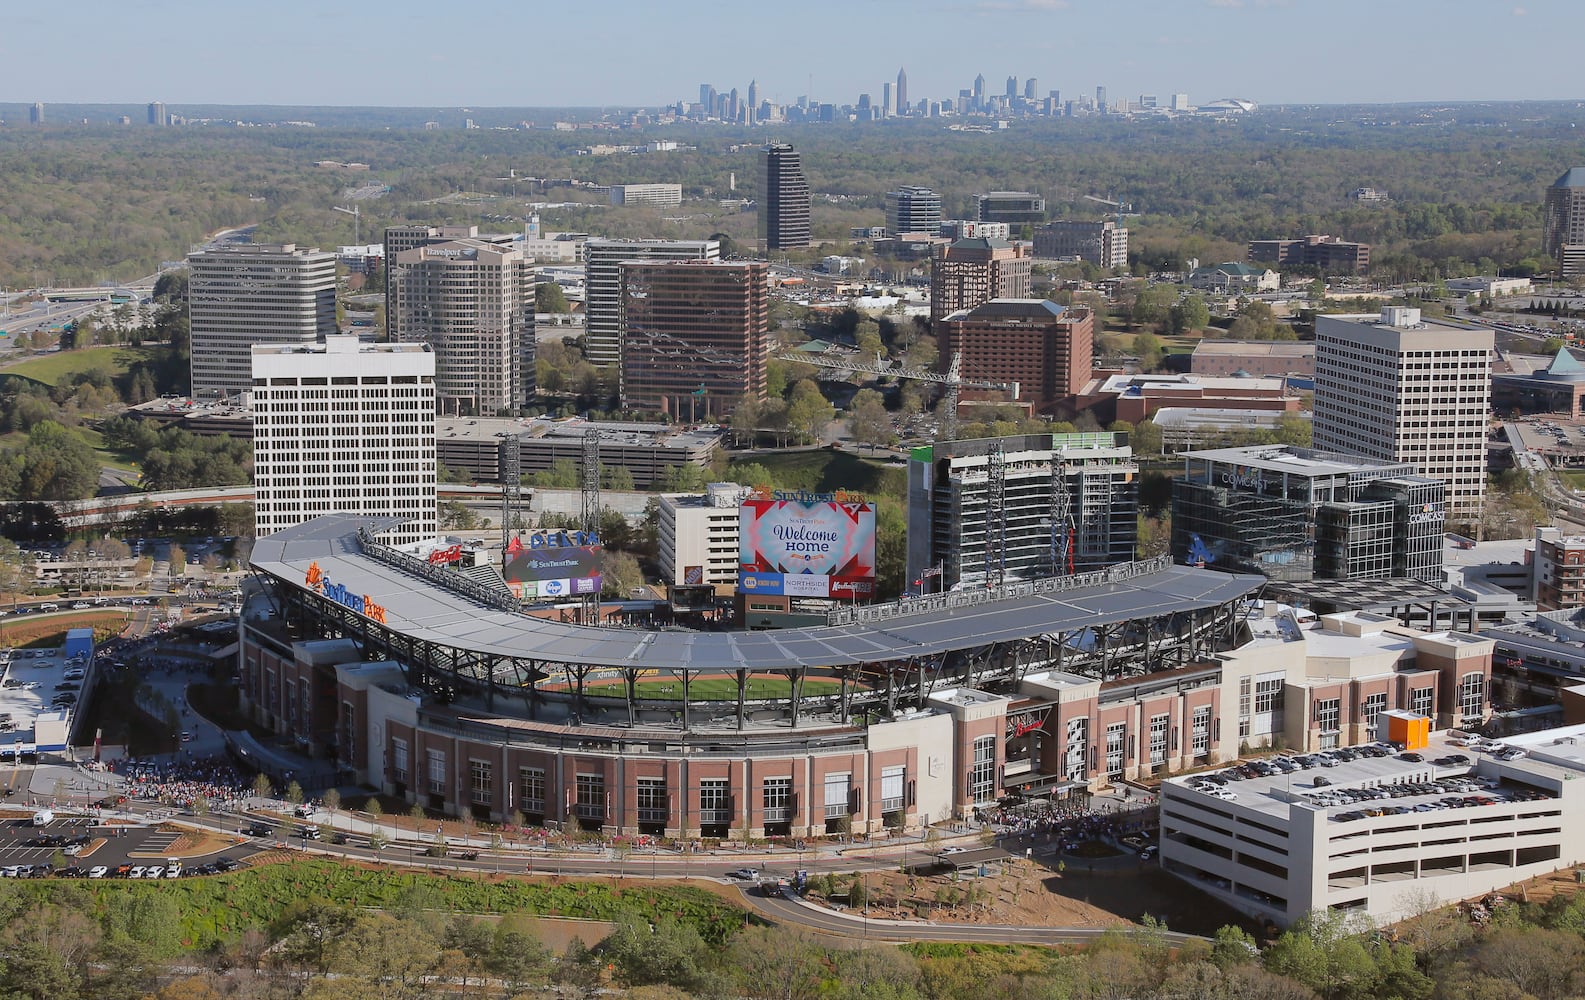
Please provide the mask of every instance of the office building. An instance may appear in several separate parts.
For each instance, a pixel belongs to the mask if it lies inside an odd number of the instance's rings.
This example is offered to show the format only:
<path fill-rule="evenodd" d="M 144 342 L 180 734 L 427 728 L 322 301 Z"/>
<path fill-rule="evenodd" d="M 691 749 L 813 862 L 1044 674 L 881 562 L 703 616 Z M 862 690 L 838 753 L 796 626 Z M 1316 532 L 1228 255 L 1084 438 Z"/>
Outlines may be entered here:
<path fill-rule="evenodd" d="M 1543 248 L 1545 252 L 1557 262 L 1560 278 L 1571 279 L 1585 275 L 1585 167 L 1572 168 L 1559 177 L 1546 191 L 1544 210 Z"/>
<path fill-rule="evenodd" d="M 1037 99 L 1039 87 L 1038 86 L 1038 79 L 1034 77 L 1030 77 L 1025 81 L 1023 95 L 1025 101 L 1033 102 Z"/>
<path fill-rule="evenodd" d="M 916 186 L 904 186 L 886 193 L 885 198 L 886 229 L 893 236 L 904 234 L 936 234 L 940 228 L 942 217 L 941 200 L 939 194 L 928 188 Z"/>
<path fill-rule="evenodd" d="M 1095 89 L 1095 105 L 1098 113 L 1105 114 L 1109 110 L 1106 87 L 1098 85 Z"/>
<path fill-rule="evenodd" d="M 897 75 L 896 84 L 896 98 L 898 114 L 907 116 L 910 112 L 907 77 L 904 69 L 900 68 Z"/>
<path fill-rule="evenodd" d="M 1506 353 L 1494 368 L 1492 379 L 1492 407 L 1494 412 L 1506 416 L 1514 414 L 1559 414 L 1573 420 L 1585 415 L 1585 367 L 1565 345 L 1550 360 Z"/>
<path fill-rule="evenodd" d="M 1478 519 L 1482 512 L 1486 479 L 1486 444 L 1490 408 L 1493 331 L 1422 321 L 1419 309 L 1385 306 L 1379 315 L 1321 315 L 1316 318 L 1316 384 L 1314 400 L 1314 444 L 1317 449 L 1413 464 L 1420 474 L 1447 484 L 1447 515 L 1454 520 Z"/>
<path fill-rule="evenodd" d="M 731 411 L 742 396 L 764 399 L 770 340 L 768 325 L 769 266 L 765 263 L 627 261 L 620 264 L 621 310 L 621 398 L 624 408 L 657 409 L 686 422 L 718 419 Z"/>
<path fill-rule="evenodd" d="M 1186 282 L 1192 289 L 1230 296 L 1254 295 L 1267 292 L 1276 292 L 1280 287 L 1280 275 L 1268 268 L 1261 268 L 1240 262 L 1227 262 L 1217 265 L 1197 268 L 1190 272 Z"/>
<path fill-rule="evenodd" d="M 634 184 L 612 185 L 609 191 L 609 201 L 612 206 L 630 206 L 643 205 L 659 207 L 679 207 L 682 201 L 682 184 L 654 183 L 652 184 Z"/>
<path fill-rule="evenodd" d="M 707 469 L 720 449 L 724 432 L 717 428 L 688 429 L 657 423 L 590 421 L 579 418 L 466 418 L 441 416 L 436 425 L 437 458 L 444 466 L 480 482 L 502 482 L 507 437 L 517 437 L 519 471 L 525 477 L 551 470 L 557 462 L 581 464 L 586 434 L 595 429 L 599 434 L 601 466 L 626 469 L 638 489 L 659 489 L 679 468 Z M 575 495 L 569 509 L 554 508 L 557 513 L 579 514 Z M 542 495 L 541 503 L 554 502 Z"/>
<path fill-rule="evenodd" d="M 1171 407 L 1253 411 L 1257 413 L 1300 413 L 1298 393 L 1290 392 L 1283 377 L 1272 377 L 1184 375 L 1166 373 L 1120 373 L 1103 371 L 1085 384 L 1075 409 L 1089 413 L 1104 425 L 1120 420 L 1134 424 L 1151 417 L 1162 408 Z"/>
<path fill-rule="evenodd" d="M 1019 400 L 1029 402 L 1037 412 L 1048 412 L 1059 404 L 1072 402 L 1091 378 L 1093 346 L 1093 314 L 1083 307 L 1065 307 L 1046 299 L 996 298 L 978 306 L 947 315 L 937 327 L 941 364 L 944 371 L 954 356 L 961 356 L 961 373 L 975 379 L 1019 384 Z"/>
<path fill-rule="evenodd" d="M 684 496 L 662 495 L 658 501 L 657 536 L 657 558 L 663 582 L 680 585 L 737 586 L 739 569 L 740 504 L 749 490 L 738 483 L 710 483 L 705 494 Z"/>
<path fill-rule="evenodd" d="M 1045 202 L 1043 197 L 1027 192 L 1003 191 L 993 191 L 977 196 L 977 220 L 983 222 L 1005 222 L 1019 231 L 1026 225 L 1038 225 L 1045 220 Z"/>
<path fill-rule="evenodd" d="M 952 241 L 968 238 L 981 237 L 1008 241 L 1012 238 L 1011 227 L 1006 223 L 991 223 L 972 220 L 943 220 L 938 231 L 938 235 Z"/>
<path fill-rule="evenodd" d="M 252 346 L 260 344 L 309 345 L 337 332 L 335 306 L 335 254 L 289 244 L 271 245 L 233 244 L 190 253 L 189 312 L 191 347 L 191 387 L 194 397 L 239 396 L 251 388 Z"/>
<path fill-rule="evenodd" d="M 1281 376 L 1290 375 L 1313 376 L 1315 363 L 1315 345 L 1309 342 L 1289 341 L 1267 341 L 1263 342 L 1201 339 L 1197 344 L 1191 357 L 1191 374 L 1231 377 L 1242 375 L 1255 376 Z"/>
<path fill-rule="evenodd" d="M 801 166 L 801 156 L 790 144 L 770 143 L 762 151 L 761 189 L 758 210 L 759 240 L 764 251 L 794 249 L 809 246 L 811 242 L 810 189 Z"/>
<path fill-rule="evenodd" d="M 1290 446 L 1274 445 L 1186 452 L 1184 477 L 1172 480 L 1172 553 L 1175 561 L 1231 572 L 1255 572 L 1283 582 L 1408 578 L 1440 584 L 1445 492 L 1442 482 L 1419 475 L 1411 463 L 1369 459 Z"/>
<path fill-rule="evenodd" d="M 147 124 L 154 126 L 164 127 L 169 125 L 169 116 L 165 105 L 161 102 L 151 102 L 147 107 Z"/>
<path fill-rule="evenodd" d="M 36 125 L 43 124 L 45 120 L 45 105 L 41 102 L 37 102 L 32 104 L 29 110 L 29 123 Z"/>
<path fill-rule="evenodd" d="M 389 265 L 402 252 L 425 246 L 436 245 L 459 240 L 476 240 L 502 247 L 517 247 L 526 240 L 526 233 L 481 234 L 475 225 L 430 226 L 426 225 L 400 225 L 386 228 L 383 236 L 384 248 L 383 260 Z M 387 329 L 394 330 L 400 322 L 399 307 L 393 288 L 389 266 L 384 277 L 386 285 Z"/>
<path fill-rule="evenodd" d="M 1128 230 L 1111 220 L 1100 222 L 1070 221 L 1065 220 L 1049 223 L 1034 232 L 1034 252 L 1036 257 L 1051 259 L 1075 259 L 1088 262 L 1104 269 L 1126 268 L 1128 257 Z"/>
<path fill-rule="evenodd" d="M 330 512 L 350 512 L 371 516 L 405 518 L 405 522 L 381 535 L 392 545 L 433 540 L 437 533 L 435 426 L 435 355 L 423 344 L 362 345 L 355 336 L 330 336 L 322 344 L 253 346 L 250 355 L 254 416 L 254 468 L 256 533 L 259 538 Z"/>
<path fill-rule="evenodd" d="M 934 248 L 931 271 L 931 318 L 934 323 L 957 311 L 975 308 L 995 298 L 1022 299 L 1030 296 L 1032 263 L 1024 246 L 1009 243 L 1002 239 L 981 236 L 963 238 Z"/>
<path fill-rule="evenodd" d="M 627 261 L 714 261 L 720 258 L 720 244 L 713 240 L 692 240 L 688 241 L 591 239 L 584 242 L 582 250 L 585 267 L 585 355 L 592 363 L 601 366 L 618 366 L 621 359 L 621 264 Z"/>
<path fill-rule="evenodd" d="M 1530 557 L 1532 566 L 1533 596 L 1537 610 L 1542 612 L 1585 607 L 1585 537 L 1578 535 L 1566 535 L 1558 527 L 1537 527 L 1535 537 L 1535 547 Z"/>
<path fill-rule="evenodd" d="M 1125 433 L 1097 432 L 1052 435 L 1040 434 L 939 443 L 912 451 L 908 468 L 907 578 L 928 593 L 987 586 L 998 578 L 1004 582 L 1063 575 L 1131 561 L 1137 536 L 1137 470 Z M 989 500 L 996 492 L 1003 498 L 999 506 Z"/>
<path fill-rule="evenodd" d="M 883 83 L 881 113 L 883 117 L 893 117 L 896 112 L 894 102 L 894 87 L 890 81 Z"/>
<path fill-rule="evenodd" d="M 1248 257 L 1250 261 L 1270 264 L 1276 267 L 1312 267 L 1324 274 L 1364 274 L 1370 263 L 1370 245 L 1352 242 L 1326 235 L 1309 235 L 1299 239 L 1256 240 L 1249 243 Z"/>
<path fill-rule="evenodd" d="M 393 307 L 388 308 L 388 327 L 394 341 L 427 343 L 434 353 L 436 399 L 442 413 L 474 415 L 516 414 L 533 393 L 535 380 L 533 323 L 535 290 L 533 265 L 523 252 L 472 238 L 405 249 L 387 262 Z"/>

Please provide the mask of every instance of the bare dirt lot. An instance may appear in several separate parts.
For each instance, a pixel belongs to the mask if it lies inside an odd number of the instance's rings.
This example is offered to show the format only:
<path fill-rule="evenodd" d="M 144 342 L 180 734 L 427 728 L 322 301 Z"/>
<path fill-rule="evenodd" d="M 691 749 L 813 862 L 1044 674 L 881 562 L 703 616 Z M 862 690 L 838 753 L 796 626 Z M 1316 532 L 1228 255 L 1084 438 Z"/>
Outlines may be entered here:
<path fill-rule="evenodd" d="M 1081 864 L 1064 866 L 1060 871 L 1039 863 L 1018 859 L 993 868 L 987 877 L 936 875 L 911 877 L 898 872 L 871 872 L 866 881 L 871 919 L 925 919 L 937 922 L 1062 927 L 1121 927 L 1139 921 L 1146 913 L 1164 922 L 1172 930 L 1209 935 L 1226 923 L 1247 924 L 1247 920 L 1149 863 L 1090 873 Z M 846 905 L 844 894 L 853 880 L 851 875 L 836 876 L 835 906 Z M 824 899 L 817 890 L 806 894 L 812 900 Z"/>

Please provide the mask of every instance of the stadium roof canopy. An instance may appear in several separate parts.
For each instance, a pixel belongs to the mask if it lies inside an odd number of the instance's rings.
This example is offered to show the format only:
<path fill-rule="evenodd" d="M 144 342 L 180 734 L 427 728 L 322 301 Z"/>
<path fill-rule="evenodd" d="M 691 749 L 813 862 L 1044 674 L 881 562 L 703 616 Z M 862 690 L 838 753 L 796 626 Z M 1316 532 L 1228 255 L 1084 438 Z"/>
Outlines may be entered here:
<path fill-rule="evenodd" d="M 387 528 L 398 522 L 349 514 L 330 514 L 261 538 L 254 545 L 251 562 L 255 569 L 306 592 L 309 567 L 315 562 L 326 580 L 384 607 L 386 627 L 423 642 L 495 656 L 619 668 L 691 669 L 700 673 L 847 666 L 925 656 L 1130 621 L 1214 608 L 1252 593 L 1265 584 L 1265 578 L 1177 566 L 1107 584 L 944 609 L 935 607 L 874 622 L 750 632 L 704 632 L 579 626 L 496 610 L 364 553 L 358 530 Z"/>

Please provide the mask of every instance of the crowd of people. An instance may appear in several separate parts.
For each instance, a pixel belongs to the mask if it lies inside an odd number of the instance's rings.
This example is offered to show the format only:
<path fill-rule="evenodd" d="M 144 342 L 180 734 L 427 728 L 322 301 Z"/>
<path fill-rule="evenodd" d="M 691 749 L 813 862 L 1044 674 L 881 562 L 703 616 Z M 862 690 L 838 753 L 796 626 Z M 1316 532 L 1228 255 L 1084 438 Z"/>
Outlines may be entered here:
<path fill-rule="evenodd" d="M 1098 806 L 1089 802 L 1059 800 L 1051 803 L 1029 803 L 976 810 L 975 818 L 1005 836 L 1022 837 L 1034 842 L 1051 844 L 1064 853 L 1087 841 L 1118 842 L 1131 835 L 1142 835 L 1152 839 L 1160 817 L 1152 801 L 1119 803 L 1103 802 Z"/>
<path fill-rule="evenodd" d="M 128 759 L 117 762 L 114 770 L 126 778 L 124 793 L 131 798 L 190 810 L 200 799 L 216 810 L 239 808 L 249 793 L 247 778 L 222 756 L 188 760 L 160 761 Z"/>

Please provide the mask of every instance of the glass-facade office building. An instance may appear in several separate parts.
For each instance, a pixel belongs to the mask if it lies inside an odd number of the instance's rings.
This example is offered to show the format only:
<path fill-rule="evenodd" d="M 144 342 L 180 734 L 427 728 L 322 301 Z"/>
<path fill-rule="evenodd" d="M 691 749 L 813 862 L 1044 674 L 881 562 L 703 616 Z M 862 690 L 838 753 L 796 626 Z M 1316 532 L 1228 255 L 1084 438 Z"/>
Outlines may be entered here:
<path fill-rule="evenodd" d="M 1285 446 L 1260 446 L 1185 453 L 1185 476 L 1174 481 L 1172 505 L 1172 550 L 1175 561 L 1233 572 L 1259 572 L 1276 581 L 1297 582 L 1319 579 L 1411 579 L 1442 583 L 1441 549 L 1445 517 L 1445 488 L 1443 482 L 1418 475 L 1410 465 Z"/>

